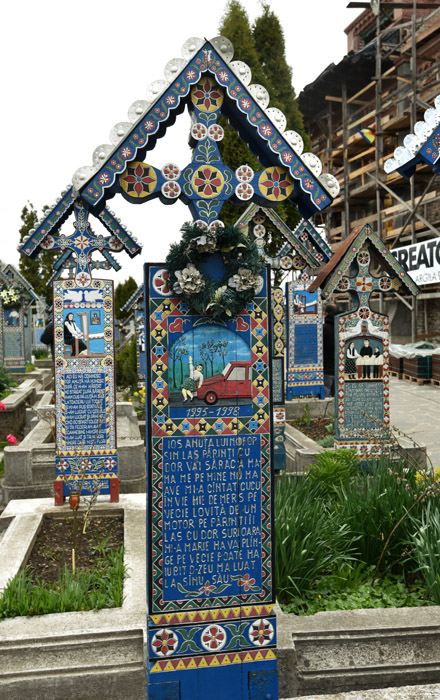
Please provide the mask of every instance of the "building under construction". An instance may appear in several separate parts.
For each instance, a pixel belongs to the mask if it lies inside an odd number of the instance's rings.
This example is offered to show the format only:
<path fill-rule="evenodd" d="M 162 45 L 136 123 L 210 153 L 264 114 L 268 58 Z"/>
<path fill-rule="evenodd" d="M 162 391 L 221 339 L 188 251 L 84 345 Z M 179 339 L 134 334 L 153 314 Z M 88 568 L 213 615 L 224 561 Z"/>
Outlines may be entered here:
<path fill-rule="evenodd" d="M 422 291 L 415 304 L 409 299 L 390 300 L 382 299 L 391 318 L 392 342 L 405 342 L 418 339 L 440 340 L 440 183 L 432 168 L 424 164 L 408 181 L 397 172 L 386 175 L 383 164 L 424 116 L 425 111 L 434 105 L 436 97 L 440 95 L 440 2 L 415 1 L 399 2 L 373 0 L 369 2 L 351 2 L 348 7 L 365 7 L 364 11 L 345 29 L 348 41 L 348 53 L 338 65 L 331 64 L 299 95 L 299 104 L 304 116 L 305 127 L 312 140 L 312 151 L 321 158 L 326 169 L 338 178 L 341 188 L 340 196 L 315 224 L 324 224 L 330 244 L 334 250 L 354 227 L 369 223 L 392 250 L 427 242 L 434 268 L 416 279 Z M 411 249 L 411 256 L 415 267 L 417 260 L 417 249 Z M 408 257 L 406 250 L 401 261 Z"/>

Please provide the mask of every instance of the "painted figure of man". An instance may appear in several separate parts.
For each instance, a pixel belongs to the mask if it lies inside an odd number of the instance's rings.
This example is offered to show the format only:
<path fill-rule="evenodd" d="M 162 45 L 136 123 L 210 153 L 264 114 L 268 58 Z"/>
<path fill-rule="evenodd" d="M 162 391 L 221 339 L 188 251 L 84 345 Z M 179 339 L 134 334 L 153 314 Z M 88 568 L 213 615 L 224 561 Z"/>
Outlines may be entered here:
<path fill-rule="evenodd" d="M 192 356 L 189 356 L 189 361 L 190 375 L 188 379 L 184 382 L 182 389 L 182 393 L 185 403 L 188 399 L 192 401 L 194 397 L 194 392 L 196 392 L 198 388 L 202 386 L 203 382 L 203 365 L 199 363 L 194 369 L 192 358 Z"/>
<path fill-rule="evenodd" d="M 362 358 L 364 358 L 364 362 L 362 366 L 363 368 L 363 379 L 370 378 L 371 369 L 371 365 L 366 358 L 372 358 L 373 354 L 373 350 L 368 339 L 364 339 L 364 344 L 359 353 Z"/>

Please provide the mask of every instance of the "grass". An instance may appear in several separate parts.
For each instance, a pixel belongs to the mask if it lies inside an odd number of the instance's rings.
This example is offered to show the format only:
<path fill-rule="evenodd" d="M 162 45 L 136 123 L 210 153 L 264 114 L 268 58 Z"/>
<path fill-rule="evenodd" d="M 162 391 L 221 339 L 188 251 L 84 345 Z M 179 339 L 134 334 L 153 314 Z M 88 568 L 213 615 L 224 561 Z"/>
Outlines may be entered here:
<path fill-rule="evenodd" d="M 0 619 L 18 616 L 26 616 L 65 612 L 92 610 L 106 608 L 121 607 L 123 600 L 123 582 L 127 574 L 123 561 L 124 553 L 122 545 L 118 550 L 113 550 L 109 547 L 97 547 L 94 569 L 82 570 L 73 575 L 66 566 L 60 568 L 59 579 L 51 584 L 43 582 L 28 569 L 23 570 L 8 583 L 0 600 Z"/>

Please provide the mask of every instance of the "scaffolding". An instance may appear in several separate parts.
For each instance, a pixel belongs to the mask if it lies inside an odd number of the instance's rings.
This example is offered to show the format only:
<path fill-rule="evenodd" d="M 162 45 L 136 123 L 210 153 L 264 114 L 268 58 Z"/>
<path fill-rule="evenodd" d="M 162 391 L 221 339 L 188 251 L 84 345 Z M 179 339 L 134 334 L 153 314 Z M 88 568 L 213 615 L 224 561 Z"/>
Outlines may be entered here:
<path fill-rule="evenodd" d="M 305 88 L 299 99 L 306 127 L 312 139 L 313 151 L 339 180 L 341 188 L 340 195 L 318 223 L 324 224 L 330 244 L 334 250 L 354 227 L 370 224 L 389 248 L 413 243 L 440 235 L 440 192 L 436 178 L 429 166 L 421 166 L 409 181 L 396 172 L 386 176 L 383 167 L 384 162 L 423 116 L 424 111 L 433 105 L 435 97 L 440 94 L 440 2 L 385 2 L 376 0 L 372 2 L 352 2 L 347 7 L 364 7 L 364 12 L 345 30 L 357 47 L 336 66 L 332 64 L 310 85 Z M 411 339 L 429 336 L 428 299 L 440 299 L 440 285 L 423 292 L 423 328 L 417 326 L 417 302 L 401 298 L 402 304 L 411 309 Z"/>

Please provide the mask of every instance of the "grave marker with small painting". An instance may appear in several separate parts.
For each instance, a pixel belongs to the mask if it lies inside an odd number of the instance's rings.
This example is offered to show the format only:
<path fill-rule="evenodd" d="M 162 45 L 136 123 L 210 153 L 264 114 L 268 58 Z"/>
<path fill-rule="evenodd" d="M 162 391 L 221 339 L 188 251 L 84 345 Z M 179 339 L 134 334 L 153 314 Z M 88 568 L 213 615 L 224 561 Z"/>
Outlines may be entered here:
<path fill-rule="evenodd" d="M 335 361 L 336 408 L 335 413 L 335 447 L 355 448 L 358 454 L 366 458 L 379 456 L 386 453 L 390 445 L 389 348 L 389 318 L 375 311 L 371 305 L 371 294 L 376 293 L 406 292 L 416 296 L 418 288 L 409 276 L 383 244 L 375 232 L 368 225 L 354 229 L 352 233 L 341 245 L 334 257 L 323 269 L 309 288 L 309 292 L 315 292 L 321 286 L 324 296 L 329 296 L 335 292 L 347 292 L 351 297 L 353 308 L 347 313 L 336 316 L 335 331 L 335 346 L 337 350 Z M 380 277 L 372 274 L 371 267 L 383 269 Z"/>

